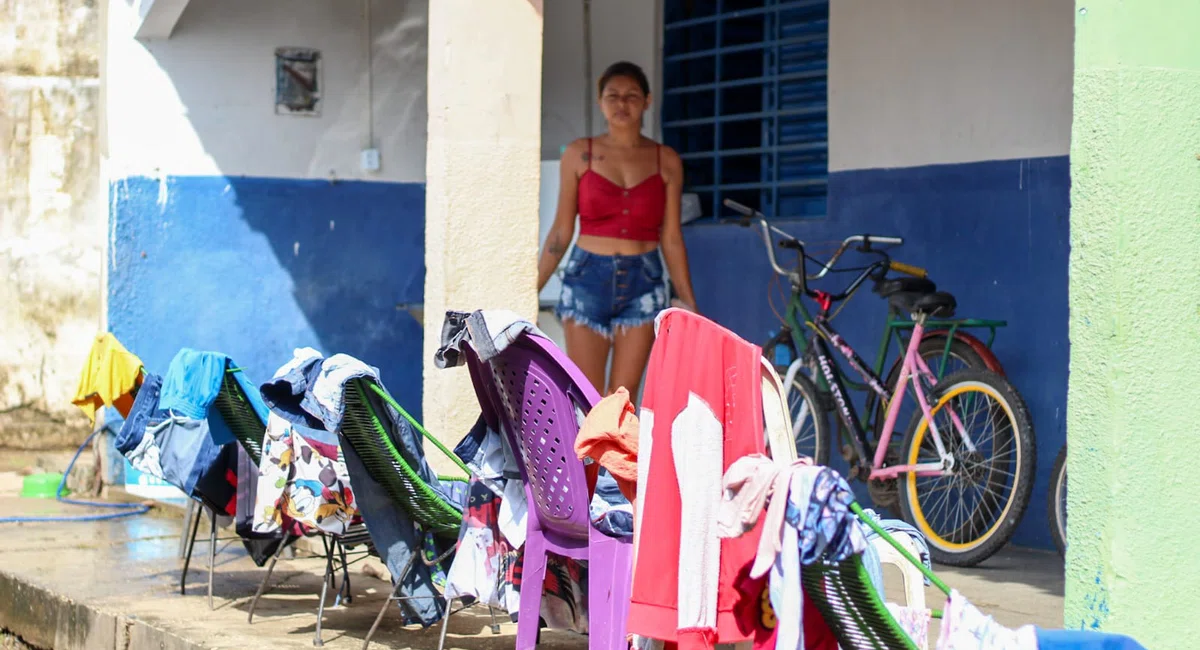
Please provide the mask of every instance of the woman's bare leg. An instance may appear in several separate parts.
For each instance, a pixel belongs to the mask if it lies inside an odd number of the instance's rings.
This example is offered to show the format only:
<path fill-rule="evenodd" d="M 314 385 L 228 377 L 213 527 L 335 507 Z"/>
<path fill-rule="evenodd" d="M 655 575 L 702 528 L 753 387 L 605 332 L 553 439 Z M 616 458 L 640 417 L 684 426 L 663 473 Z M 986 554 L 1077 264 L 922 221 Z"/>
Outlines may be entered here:
<path fill-rule="evenodd" d="M 654 340 L 653 322 L 631 328 L 617 328 L 615 335 L 613 360 L 611 377 L 606 394 L 610 394 L 622 385 L 629 391 L 631 401 L 638 402 L 638 391 Z"/>
<path fill-rule="evenodd" d="M 598 393 L 605 387 L 606 369 L 612 342 L 602 335 L 587 327 L 566 318 L 563 322 L 567 354 L 591 382 Z"/>

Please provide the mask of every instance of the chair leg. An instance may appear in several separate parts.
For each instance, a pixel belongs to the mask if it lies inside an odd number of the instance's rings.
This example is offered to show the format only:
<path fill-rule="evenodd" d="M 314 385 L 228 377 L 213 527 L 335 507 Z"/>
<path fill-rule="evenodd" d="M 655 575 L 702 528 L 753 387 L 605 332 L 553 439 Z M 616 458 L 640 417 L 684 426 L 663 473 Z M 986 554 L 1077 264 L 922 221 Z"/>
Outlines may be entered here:
<path fill-rule="evenodd" d="M 531 534 L 526 541 L 523 562 L 522 586 L 520 600 L 516 650 L 533 650 L 538 642 L 540 612 L 547 561 L 544 538 L 536 534 Z"/>
<path fill-rule="evenodd" d="M 210 529 L 209 555 L 208 572 L 208 583 L 207 587 L 208 603 L 211 611 L 213 608 L 213 577 L 215 566 L 215 561 L 217 541 L 217 521 L 215 511 L 210 509 L 209 512 L 211 524 Z"/>
<path fill-rule="evenodd" d="M 385 601 L 373 624 L 364 640 L 363 650 L 367 650 L 369 646 L 370 641 L 378 627 L 391 601 L 399 599 L 399 593 L 407 575 L 420 553 L 418 552 L 413 552 L 404 566 L 397 576 L 393 576 L 395 582 L 393 590 L 389 596 Z"/>
<path fill-rule="evenodd" d="M 364 650 L 368 650 L 372 638 L 380 624 L 391 602 L 397 597 L 402 585 L 402 581 L 397 581 L 391 593 L 385 600 L 365 639 L 362 648 Z"/>
<path fill-rule="evenodd" d="M 347 555 L 345 547 L 340 540 L 335 539 L 339 552 L 342 566 L 343 578 L 342 587 L 339 593 L 340 601 L 348 605 L 351 604 L 352 600 L 349 571 L 348 568 Z"/>
<path fill-rule="evenodd" d="M 187 549 L 189 538 L 188 532 L 191 527 L 195 513 L 196 501 L 189 500 L 184 515 L 183 527 L 181 533 L 178 551 L 178 558 L 183 559 Z"/>
<path fill-rule="evenodd" d="M 273 555 L 269 564 L 265 575 L 256 592 L 249 606 L 248 623 L 252 623 L 255 610 L 258 602 L 263 594 L 274 569 L 283 550 L 287 546 L 290 536 L 285 534 L 279 546 Z"/>
<path fill-rule="evenodd" d="M 191 530 L 186 547 L 186 552 L 180 580 L 180 591 L 181 595 L 186 595 L 186 580 L 198 530 L 199 525 L 202 518 L 199 512 L 195 512 L 192 516 L 192 523 Z"/>
<path fill-rule="evenodd" d="M 322 542 L 326 552 L 326 567 L 321 590 L 316 626 L 315 637 L 313 642 L 314 646 L 323 647 L 322 632 L 323 614 L 326 601 L 327 591 L 333 578 L 333 554 L 327 538 L 322 534 Z"/>
<path fill-rule="evenodd" d="M 448 629 L 448 625 L 452 612 L 452 604 L 450 600 L 446 598 L 446 613 L 444 617 L 442 629 L 440 635 L 438 650 L 444 650 L 445 641 Z"/>
<path fill-rule="evenodd" d="M 501 633 L 501 629 L 500 625 L 497 621 L 495 611 L 493 607 L 489 605 L 488 608 L 491 620 L 490 628 L 492 635 L 498 635 Z"/>

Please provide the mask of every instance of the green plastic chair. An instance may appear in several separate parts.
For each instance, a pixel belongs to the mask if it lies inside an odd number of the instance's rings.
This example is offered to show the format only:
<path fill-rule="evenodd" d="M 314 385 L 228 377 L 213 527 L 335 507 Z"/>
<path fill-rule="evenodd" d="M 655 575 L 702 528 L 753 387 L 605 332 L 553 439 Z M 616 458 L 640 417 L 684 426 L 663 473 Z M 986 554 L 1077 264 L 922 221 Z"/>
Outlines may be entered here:
<path fill-rule="evenodd" d="M 919 650 L 891 615 L 882 598 L 875 588 L 863 564 L 861 555 L 856 554 L 838 563 L 817 562 L 802 568 L 802 582 L 806 597 L 812 600 L 836 638 L 841 650 Z M 906 549 L 864 512 L 859 503 L 852 503 L 850 508 L 862 521 L 924 574 L 936 586 L 949 596 L 950 589 Z M 940 612 L 933 610 L 933 617 L 940 617 Z"/>
<path fill-rule="evenodd" d="M 349 566 L 375 552 L 365 526 L 359 524 L 348 528 L 344 534 L 338 535 L 317 531 L 310 533 L 321 538 L 326 564 L 317 613 L 318 621 L 313 645 L 322 646 L 321 627 L 328 590 L 331 586 L 339 591 L 334 603 L 352 601 L 350 587 Z M 246 452 L 256 467 L 260 465 L 262 458 L 262 444 L 267 426 L 261 421 L 235 376 L 241 368 L 230 368 L 226 372 L 221 389 L 214 403 L 214 407 L 224 420 L 234 437 Z M 273 556 L 248 608 L 248 622 L 252 622 L 257 605 L 265 591 L 282 551 L 299 538 L 291 535 L 286 535 Z M 364 550 L 352 561 L 348 560 L 347 550 L 362 546 Z M 339 569 L 343 575 L 341 587 L 334 585 Z"/>
<path fill-rule="evenodd" d="M 417 558 L 428 567 L 439 564 L 452 555 L 463 521 L 463 514 L 460 508 L 447 502 L 422 479 L 416 469 L 409 464 L 388 435 L 380 415 L 389 406 L 396 411 L 461 470 L 465 476 L 438 476 L 440 481 L 465 483 L 472 472 L 455 454 L 434 437 L 373 380 L 361 377 L 348 383 L 344 398 L 344 414 L 340 434 L 359 455 L 368 473 L 386 492 L 393 503 L 424 529 L 451 542 L 449 550 L 435 558 L 427 558 L 417 548 L 399 575 L 394 577 L 395 587 L 381 608 L 364 641 L 364 650 L 368 647 L 390 604 L 394 601 L 410 600 L 416 597 L 400 597 L 398 591 Z M 447 602 L 447 612 L 444 618 L 438 650 L 444 647 L 449 618 L 452 613 Z M 493 611 L 491 628 L 494 635 L 500 633 Z"/>
<path fill-rule="evenodd" d="M 228 368 L 213 406 L 223 419 L 238 442 L 249 455 L 256 467 L 261 459 L 261 445 L 267 427 L 255 411 L 234 376 L 240 368 Z M 189 567 L 202 513 L 196 510 L 197 501 L 190 504 L 185 520 L 185 531 L 190 527 L 180 582 L 180 593 L 184 596 Z M 201 504 L 202 511 L 207 512 L 210 522 L 207 595 L 210 609 L 213 609 L 213 578 L 217 540 L 216 514 Z"/>
<path fill-rule="evenodd" d="M 236 373 L 241 372 L 241 368 L 231 368 L 226 371 L 221 388 L 213 405 L 221 416 L 236 439 L 256 466 L 260 465 L 262 454 L 262 442 L 265 435 L 266 425 L 254 410 L 235 377 Z"/>

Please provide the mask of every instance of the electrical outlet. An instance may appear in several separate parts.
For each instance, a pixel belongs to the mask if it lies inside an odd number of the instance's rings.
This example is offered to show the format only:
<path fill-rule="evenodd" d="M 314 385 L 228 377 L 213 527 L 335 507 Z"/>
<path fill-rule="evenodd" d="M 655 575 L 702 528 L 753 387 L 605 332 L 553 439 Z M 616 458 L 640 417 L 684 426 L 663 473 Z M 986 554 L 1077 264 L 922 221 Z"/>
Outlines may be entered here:
<path fill-rule="evenodd" d="M 372 148 L 361 151 L 361 167 L 364 172 L 377 172 L 380 168 L 380 153 L 378 149 Z"/>

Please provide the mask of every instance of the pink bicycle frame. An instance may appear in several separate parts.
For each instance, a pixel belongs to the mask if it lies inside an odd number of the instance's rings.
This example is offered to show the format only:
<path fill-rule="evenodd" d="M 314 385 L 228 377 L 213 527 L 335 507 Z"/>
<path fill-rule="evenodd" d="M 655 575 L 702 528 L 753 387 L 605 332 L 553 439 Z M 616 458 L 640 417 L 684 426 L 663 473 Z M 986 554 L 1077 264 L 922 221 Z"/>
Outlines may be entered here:
<path fill-rule="evenodd" d="M 889 402 L 885 421 L 880 438 L 877 442 L 870 479 L 893 479 L 902 474 L 913 472 L 920 476 L 943 476 L 953 469 L 953 458 L 947 451 L 937 426 L 932 417 L 931 410 L 923 391 L 918 389 L 913 392 L 927 422 L 940 458 L 939 462 L 883 467 L 884 460 L 899 413 L 899 408 L 902 402 L 910 379 L 915 381 L 921 376 L 925 377 L 932 385 L 936 385 L 936 378 L 918 351 L 924 328 L 924 322 L 921 318 L 914 325 L 894 393 Z M 956 413 L 952 410 L 950 414 L 954 427 L 958 429 L 968 450 L 974 451 L 974 445 Z"/>

